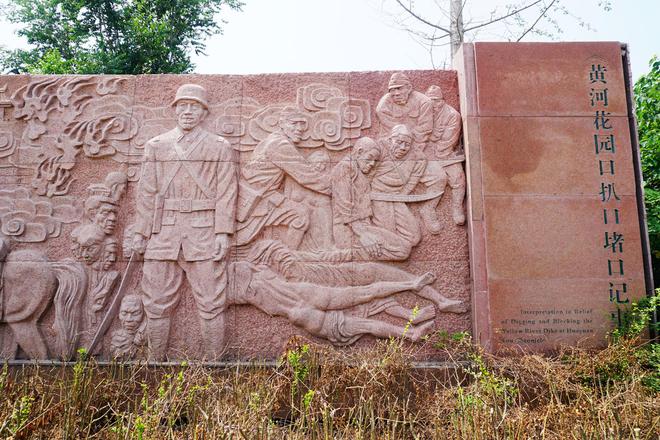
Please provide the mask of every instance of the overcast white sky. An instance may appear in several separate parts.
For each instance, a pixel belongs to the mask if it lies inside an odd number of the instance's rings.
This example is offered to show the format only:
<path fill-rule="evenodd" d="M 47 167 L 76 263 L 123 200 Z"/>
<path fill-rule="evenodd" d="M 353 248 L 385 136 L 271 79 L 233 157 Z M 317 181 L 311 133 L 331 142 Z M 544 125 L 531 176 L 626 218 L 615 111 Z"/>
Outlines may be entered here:
<path fill-rule="evenodd" d="M 243 74 L 252 73 L 348 71 L 415 69 L 428 69 L 434 67 L 428 51 L 397 26 L 391 15 L 399 10 L 392 0 L 244 0 L 245 5 L 242 12 L 229 11 L 222 16 L 228 21 L 224 28 L 224 35 L 216 36 L 208 41 L 207 56 L 194 56 L 197 73 Z M 565 32 L 558 36 L 561 41 L 579 41 L 592 40 L 625 42 L 629 44 L 634 78 L 648 71 L 648 61 L 654 53 L 660 55 L 660 0 L 612 0 L 613 11 L 605 12 L 595 6 L 599 0 L 563 0 L 564 4 L 576 15 L 588 22 L 596 31 L 590 31 L 577 25 L 574 19 L 560 17 Z M 469 0 L 465 18 L 486 16 L 495 5 L 513 1 Z M 12 34 L 14 27 L 5 23 L 0 28 L 0 37 L 7 47 L 15 47 L 22 43 Z M 501 29 L 478 34 L 480 41 L 500 40 Z M 434 59 L 436 67 L 442 67 L 447 55 L 441 52 L 436 52 Z M 432 7 L 436 0 L 416 0 L 419 8 Z"/>
<path fill-rule="evenodd" d="M 396 12 L 398 7 L 390 0 L 246 0 L 242 13 L 227 12 L 224 35 L 209 40 L 207 57 L 195 57 L 198 73 L 248 73 L 424 69 L 433 68 L 428 51 L 410 37 L 408 33 L 397 27 L 389 13 Z M 648 61 L 654 53 L 660 54 L 660 0 L 613 0 L 613 11 L 605 12 L 596 6 L 598 0 L 563 0 L 564 4 L 574 13 L 589 23 L 596 31 L 590 31 L 577 25 L 575 20 L 563 17 L 564 33 L 558 37 L 563 41 L 577 41 L 594 40 L 627 42 L 631 53 L 633 74 L 635 78 L 648 71 Z M 467 15 L 482 17 L 491 10 L 494 4 L 512 1 L 468 0 L 472 9 Z M 478 36 L 481 40 L 497 40 L 496 35 L 484 33 Z M 416 0 L 418 7 L 433 5 L 434 0 Z M 441 67 L 445 57 L 438 53 L 435 57 L 435 65 Z"/>

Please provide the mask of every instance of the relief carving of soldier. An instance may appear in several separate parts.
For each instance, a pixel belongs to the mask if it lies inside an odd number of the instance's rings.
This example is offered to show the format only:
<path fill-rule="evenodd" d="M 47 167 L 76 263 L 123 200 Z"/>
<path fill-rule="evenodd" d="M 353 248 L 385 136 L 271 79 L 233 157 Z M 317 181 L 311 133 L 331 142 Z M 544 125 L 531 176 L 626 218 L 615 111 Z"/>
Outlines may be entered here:
<path fill-rule="evenodd" d="M 326 173 L 320 172 L 316 165 L 308 162 L 296 146 L 301 140 L 307 125 L 307 119 L 300 111 L 292 107 L 285 107 L 279 115 L 279 128 L 258 144 L 252 154 L 251 158 L 242 167 L 242 176 L 246 184 L 241 186 L 241 197 L 238 215 L 237 244 L 242 245 L 250 242 L 267 226 L 287 225 L 287 234 L 283 240 L 290 249 L 298 248 L 309 226 L 310 218 L 308 205 L 286 198 L 282 189 L 286 178 L 293 179 L 296 183 L 321 195 L 330 195 L 330 183 Z"/>
<path fill-rule="evenodd" d="M 405 74 L 398 72 L 392 75 L 388 84 L 388 93 L 382 97 L 376 109 L 377 115 L 381 123 L 381 136 L 387 136 L 395 125 L 402 124 L 410 130 L 412 137 L 412 149 L 420 153 L 424 152 L 429 162 L 424 174 L 419 180 L 427 189 L 429 197 L 421 206 L 420 213 L 427 230 L 433 234 L 438 234 L 443 228 L 437 216 L 436 209 L 448 182 L 452 188 L 452 211 L 454 222 L 461 226 L 465 220 L 462 202 L 465 195 L 465 180 L 460 160 L 448 160 L 449 152 L 455 149 L 460 138 L 461 119 L 459 113 L 445 103 L 440 89 L 436 85 L 428 89 L 429 96 L 413 90 L 411 82 Z M 426 151 L 427 145 L 432 145 L 430 152 Z M 453 164 L 457 166 L 449 170 L 445 169 Z M 458 167 L 461 167 L 461 173 L 459 176 Z"/>
<path fill-rule="evenodd" d="M 466 181 L 462 163 L 465 159 L 464 155 L 457 154 L 456 150 L 459 144 L 462 125 L 460 113 L 445 102 L 443 94 L 440 88 L 434 85 L 429 87 L 425 94 L 433 101 L 434 124 L 426 151 L 430 158 L 425 178 L 421 179 L 432 192 L 438 191 L 443 194 L 448 184 L 452 189 L 452 198 L 451 203 L 453 219 L 456 225 L 463 225 L 465 221 L 463 202 L 466 190 Z M 440 198 L 435 199 L 434 211 Z"/>
<path fill-rule="evenodd" d="M 202 129 L 200 124 L 208 114 L 208 103 L 205 88 L 194 84 L 186 84 L 179 88 L 171 105 L 175 108 L 177 127 L 148 141 L 146 145 L 136 199 L 138 213 L 133 244 L 134 251 L 145 255 L 141 285 L 144 308 L 147 319 L 147 337 L 150 358 L 157 360 L 165 358 L 171 324 L 171 315 L 180 298 L 180 289 L 185 275 L 191 287 L 199 318 L 206 359 L 216 358 L 224 348 L 227 273 L 226 263 L 231 237 L 235 229 L 235 215 L 238 186 L 235 154 L 226 139 Z"/>

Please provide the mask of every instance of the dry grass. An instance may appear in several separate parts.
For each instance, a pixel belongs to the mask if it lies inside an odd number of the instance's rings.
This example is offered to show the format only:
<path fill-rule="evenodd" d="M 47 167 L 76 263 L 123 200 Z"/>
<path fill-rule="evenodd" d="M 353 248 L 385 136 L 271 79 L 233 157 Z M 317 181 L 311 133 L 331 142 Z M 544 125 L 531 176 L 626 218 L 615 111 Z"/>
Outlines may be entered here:
<path fill-rule="evenodd" d="M 463 334 L 452 337 L 439 334 L 428 340 L 455 362 L 457 368 L 442 370 L 413 368 L 414 353 L 409 352 L 395 339 L 363 352 L 342 352 L 294 339 L 277 368 L 242 367 L 215 369 L 184 365 L 170 369 L 131 365 L 101 366 L 81 360 L 73 367 L 6 367 L 0 378 L 0 437 L 56 439 L 60 438 L 159 439 L 169 438 L 248 439 L 274 438 L 457 439 L 657 439 L 660 431 L 660 376 L 657 345 L 641 347 L 635 340 L 623 339 L 598 353 L 576 350 L 565 351 L 553 359 L 539 356 L 493 357 L 477 351 Z"/>

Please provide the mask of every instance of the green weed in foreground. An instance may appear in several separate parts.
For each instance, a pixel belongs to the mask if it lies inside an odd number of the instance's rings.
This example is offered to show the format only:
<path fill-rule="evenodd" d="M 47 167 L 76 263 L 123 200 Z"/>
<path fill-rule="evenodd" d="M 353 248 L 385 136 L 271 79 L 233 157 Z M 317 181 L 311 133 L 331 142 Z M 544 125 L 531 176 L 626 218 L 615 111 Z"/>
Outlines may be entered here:
<path fill-rule="evenodd" d="M 467 334 L 439 332 L 427 338 L 424 346 L 411 348 L 397 340 L 385 341 L 368 350 L 340 351 L 294 337 L 276 369 L 250 368 L 207 369 L 185 364 L 173 369 L 150 368 L 143 365 L 99 367 L 82 352 L 74 368 L 4 368 L 0 374 L 0 438 L 190 439 L 198 438 L 293 439 L 367 438 L 414 439 L 657 439 L 660 428 L 660 352 L 658 345 L 638 340 L 638 333 L 644 329 L 649 304 L 632 307 L 630 326 L 613 333 L 609 348 L 596 352 L 570 348 L 552 358 L 535 355 L 496 358 L 473 347 Z M 413 359 L 433 351 L 457 365 L 451 370 L 414 370 Z"/>

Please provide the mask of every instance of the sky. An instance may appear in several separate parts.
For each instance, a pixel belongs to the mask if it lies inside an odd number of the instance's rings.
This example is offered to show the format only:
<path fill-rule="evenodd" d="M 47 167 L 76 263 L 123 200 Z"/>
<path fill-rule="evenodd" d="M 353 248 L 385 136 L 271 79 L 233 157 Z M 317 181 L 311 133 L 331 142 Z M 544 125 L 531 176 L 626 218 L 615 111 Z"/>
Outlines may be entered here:
<path fill-rule="evenodd" d="M 228 21 L 224 28 L 224 35 L 213 37 L 208 43 L 207 57 L 194 57 L 198 73 L 268 73 L 418 69 L 441 68 L 450 64 L 445 53 L 437 52 L 432 63 L 428 49 L 417 42 L 395 22 L 393 15 L 401 11 L 392 0 L 246 0 L 242 12 L 229 11 L 223 16 Z M 648 71 L 648 62 L 653 54 L 660 54 L 660 0 L 612 0 L 612 11 L 607 12 L 597 7 L 598 0 L 562 0 L 570 11 L 591 25 L 592 31 L 580 26 L 570 17 L 558 16 L 565 33 L 557 36 L 561 41 L 621 41 L 629 44 L 634 79 Z M 496 3 L 508 3 L 491 0 L 469 0 L 470 9 L 467 15 L 478 18 L 486 16 Z M 483 32 L 477 36 L 481 40 L 501 40 L 501 28 L 489 33 Z M 434 6 L 435 0 L 416 0 L 418 6 Z M 539 39 L 530 38 L 523 41 L 534 41 Z M 431 14 L 438 11 L 429 9 Z"/>
<path fill-rule="evenodd" d="M 450 67 L 446 48 L 437 49 L 431 58 L 428 48 L 420 44 L 397 23 L 401 10 L 393 0 L 243 0 L 245 4 L 241 12 L 227 11 L 220 16 L 228 22 L 223 26 L 225 34 L 212 37 L 207 42 L 206 56 L 192 56 L 198 73 L 234 74 L 424 69 Z M 660 0 L 611 0 L 612 11 L 604 11 L 596 6 L 601 0 L 561 0 L 570 12 L 588 23 L 594 30 L 579 26 L 575 19 L 561 14 L 557 16 L 564 33 L 555 36 L 560 41 L 619 41 L 628 43 L 631 56 L 632 72 L 635 79 L 648 71 L 648 62 L 653 54 L 660 54 L 660 33 L 658 22 L 660 18 Z M 486 17 L 495 5 L 514 1 L 466 0 L 465 22 Z M 7 48 L 24 47 L 25 43 L 13 35 L 14 25 L 4 23 L 0 28 L 0 37 Z M 449 3 L 445 0 L 416 0 L 415 4 L 430 17 L 437 17 L 439 13 L 434 3 Z M 502 41 L 503 28 L 492 28 L 475 36 L 480 41 Z M 550 41 L 533 36 L 522 41 Z"/>

